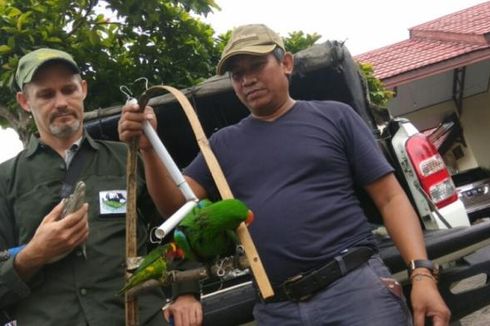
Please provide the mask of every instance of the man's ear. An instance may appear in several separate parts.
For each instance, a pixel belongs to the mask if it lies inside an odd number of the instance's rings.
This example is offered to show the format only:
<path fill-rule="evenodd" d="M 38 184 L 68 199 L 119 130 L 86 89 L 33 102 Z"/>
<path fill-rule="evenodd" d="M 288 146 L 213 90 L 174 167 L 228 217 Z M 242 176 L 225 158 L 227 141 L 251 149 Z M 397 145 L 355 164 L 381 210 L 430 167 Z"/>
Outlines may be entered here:
<path fill-rule="evenodd" d="M 84 101 L 87 95 L 88 89 L 88 85 L 86 81 L 87 80 L 81 80 L 81 83 L 83 95 L 83 99 Z"/>
<path fill-rule="evenodd" d="M 27 112 L 31 112 L 27 97 L 25 93 L 20 91 L 16 93 L 16 99 L 18 103 L 22 108 L 24 110 Z"/>
<path fill-rule="evenodd" d="M 294 59 L 293 55 L 289 52 L 286 52 L 284 55 L 282 62 L 284 69 L 284 73 L 287 75 L 291 75 L 293 71 L 294 65 Z"/>

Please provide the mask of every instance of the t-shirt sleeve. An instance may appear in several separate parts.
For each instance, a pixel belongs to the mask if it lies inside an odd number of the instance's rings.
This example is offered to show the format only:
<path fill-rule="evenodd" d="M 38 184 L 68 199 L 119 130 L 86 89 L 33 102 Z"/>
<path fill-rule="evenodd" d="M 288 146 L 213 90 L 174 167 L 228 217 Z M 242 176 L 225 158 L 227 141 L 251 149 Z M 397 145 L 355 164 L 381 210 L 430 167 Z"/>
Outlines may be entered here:
<path fill-rule="evenodd" d="M 201 152 L 195 157 L 195 158 L 184 170 L 184 174 L 190 177 L 200 184 L 206 191 L 210 200 L 214 201 L 219 199 L 219 193 L 216 186 L 208 167 Z M 212 137 L 209 142 L 212 143 Z"/>
<path fill-rule="evenodd" d="M 372 132 L 361 118 L 352 109 L 344 111 L 344 117 L 342 120 L 342 133 L 346 140 L 346 149 L 349 162 L 355 180 L 359 185 L 364 186 L 369 184 L 389 173 L 394 171 L 393 167 L 390 165 L 384 156 Z"/>

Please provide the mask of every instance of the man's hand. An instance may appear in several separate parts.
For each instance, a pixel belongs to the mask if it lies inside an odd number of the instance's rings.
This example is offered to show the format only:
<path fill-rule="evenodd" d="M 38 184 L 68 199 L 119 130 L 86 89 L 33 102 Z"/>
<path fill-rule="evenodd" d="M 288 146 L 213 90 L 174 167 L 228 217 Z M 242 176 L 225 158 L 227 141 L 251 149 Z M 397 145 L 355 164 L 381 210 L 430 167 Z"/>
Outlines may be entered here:
<path fill-rule="evenodd" d="M 82 244 L 87 240 L 89 231 L 88 220 L 88 204 L 86 203 L 78 210 L 62 219 L 59 219 L 63 209 L 63 204 L 61 201 L 51 212 L 46 215 L 38 227 L 33 237 L 22 251 L 16 256 L 14 265 L 18 274 L 25 280 L 31 277 L 36 271 L 55 257 L 59 256 L 71 251 Z"/>
<path fill-rule="evenodd" d="M 164 310 L 164 317 L 168 322 L 172 316 L 175 326 L 197 326 L 202 324 L 203 317 L 202 306 L 200 302 L 192 295 L 182 295 L 177 298 L 175 302 L 168 306 L 168 308 Z"/>
<path fill-rule="evenodd" d="M 411 303 L 412 301 L 414 324 L 416 326 L 423 326 L 425 322 L 426 317 L 431 318 L 434 326 L 440 326 L 449 325 L 449 322 L 451 314 L 448 308 L 440 295 L 435 281 L 429 277 L 419 276 L 412 279 Z"/>
<path fill-rule="evenodd" d="M 152 146 L 144 134 L 143 129 L 143 123 L 148 120 L 156 131 L 157 123 L 155 114 L 152 108 L 148 106 L 145 108 L 144 112 L 140 112 L 138 104 L 133 103 L 129 103 L 122 108 L 122 113 L 118 125 L 119 140 L 126 142 L 130 142 L 135 137 L 140 137 L 139 147 L 143 151 L 147 151 L 152 149 Z"/>

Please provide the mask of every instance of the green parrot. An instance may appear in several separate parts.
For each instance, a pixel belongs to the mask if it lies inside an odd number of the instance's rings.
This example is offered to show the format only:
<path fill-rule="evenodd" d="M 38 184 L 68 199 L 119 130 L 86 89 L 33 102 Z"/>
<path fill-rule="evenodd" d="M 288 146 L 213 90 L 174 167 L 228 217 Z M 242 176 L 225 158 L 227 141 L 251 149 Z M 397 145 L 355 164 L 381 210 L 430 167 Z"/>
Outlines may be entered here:
<path fill-rule="evenodd" d="M 150 279 L 165 281 L 169 264 L 175 259 L 182 259 L 207 263 L 219 257 L 224 257 L 234 254 L 237 242 L 235 231 L 241 222 L 245 222 L 249 224 L 253 221 L 253 214 L 243 202 L 235 199 L 223 200 L 213 203 L 205 198 L 189 213 L 183 219 L 174 231 L 174 239 L 175 243 L 165 244 L 154 249 L 147 255 L 119 293 L 121 294 L 133 287 Z"/>
<path fill-rule="evenodd" d="M 137 285 L 142 283 L 150 279 L 155 279 L 164 281 L 166 276 L 166 272 L 170 263 L 177 257 L 183 257 L 183 253 L 177 247 L 174 243 L 169 243 L 162 246 L 159 246 L 155 248 L 146 255 L 139 266 L 128 280 L 123 288 L 119 292 L 120 295 Z"/>
<path fill-rule="evenodd" d="M 206 201 L 201 201 L 199 205 L 186 215 L 174 231 L 174 240 L 177 244 L 184 252 L 185 259 L 196 260 L 204 263 L 208 263 L 217 258 L 234 255 L 237 242 L 235 231 L 241 222 L 249 224 L 253 221 L 253 214 L 245 204 L 239 200 L 235 199 L 227 199 L 213 203 Z"/>

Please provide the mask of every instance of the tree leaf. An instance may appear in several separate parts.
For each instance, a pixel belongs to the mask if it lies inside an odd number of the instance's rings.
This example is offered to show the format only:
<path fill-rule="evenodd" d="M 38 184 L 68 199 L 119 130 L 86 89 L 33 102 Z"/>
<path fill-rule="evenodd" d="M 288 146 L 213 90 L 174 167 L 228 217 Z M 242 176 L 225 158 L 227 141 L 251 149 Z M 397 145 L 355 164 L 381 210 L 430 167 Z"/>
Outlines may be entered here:
<path fill-rule="evenodd" d="M 55 43 L 62 43 L 62 39 L 58 37 L 48 37 L 46 40 L 46 42 Z"/>
<path fill-rule="evenodd" d="M 37 12 L 42 13 L 43 13 L 43 14 L 47 12 L 47 8 L 44 6 L 40 4 L 38 4 L 33 6 L 32 5 L 31 9 Z"/>
<path fill-rule="evenodd" d="M 17 21 L 17 30 L 20 31 L 22 30 L 22 27 L 25 22 L 30 18 L 28 17 L 32 14 L 31 10 L 20 15 Z"/>
<path fill-rule="evenodd" d="M 11 17 L 15 17 L 21 15 L 22 13 L 22 11 L 15 7 L 10 7 L 6 10 L 7 16 Z"/>
<path fill-rule="evenodd" d="M 6 45 L 0 45 L 0 54 L 3 54 L 1 55 L 11 52 L 12 48 L 10 46 Z"/>
<path fill-rule="evenodd" d="M 15 43 L 16 45 L 15 38 L 13 37 L 9 37 L 7 42 L 9 47 L 13 48 L 11 49 L 15 48 Z"/>

